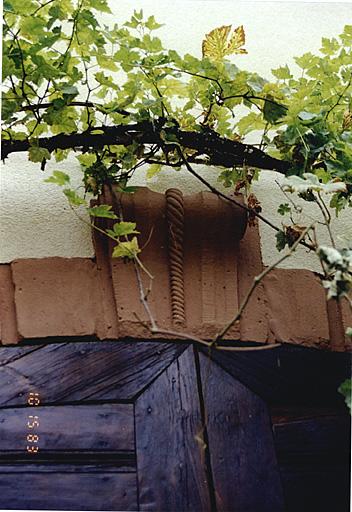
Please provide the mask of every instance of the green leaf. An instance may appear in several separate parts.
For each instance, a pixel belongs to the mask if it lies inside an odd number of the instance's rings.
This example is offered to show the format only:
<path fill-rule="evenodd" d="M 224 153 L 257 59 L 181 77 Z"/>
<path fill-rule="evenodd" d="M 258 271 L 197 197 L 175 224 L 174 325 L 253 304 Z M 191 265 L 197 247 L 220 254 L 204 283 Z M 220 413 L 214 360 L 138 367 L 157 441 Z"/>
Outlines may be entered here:
<path fill-rule="evenodd" d="M 63 191 L 69 202 L 72 206 L 76 206 L 85 205 L 86 203 L 86 201 L 77 194 L 74 190 L 70 189 L 64 189 Z"/>
<path fill-rule="evenodd" d="M 119 69 L 114 61 L 113 57 L 102 54 L 98 54 L 96 55 L 97 63 L 103 68 L 112 71 L 116 71 Z"/>
<path fill-rule="evenodd" d="M 62 7 L 58 5 L 52 5 L 49 10 L 48 12 L 52 19 L 52 25 L 57 19 L 62 20 L 66 19 L 66 14 L 64 9 L 62 9 Z"/>
<path fill-rule="evenodd" d="M 50 161 L 51 155 L 49 152 L 46 148 L 42 148 L 38 146 L 31 146 L 28 151 L 29 159 L 30 161 L 35 162 L 40 162 L 40 163 L 45 159 Z"/>
<path fill-rule="evenodd" d="M 80 163 L 83 167 L 88 168 L 94 164 L 96 162 L 97 158 L 96 154 L 90 153 L 84 153 L 76 157 Z"/>
<path fill-rule="evenodd" d="M 140 21 L 144 20 L 143 19 L 144 13 L 143 14 L 143 9 L 140 9 L 140 11 L 134 10 L 134 13 L 133 14 L 136 19 Z"/>
<path fill-rule="evenodd" d="M 68 156 L 70 150 L 68 149 L 66 150 L 56 149 L 54 154 L 56 162 L 59 162 L 65 160 Z"/>
<path fill-rule="evenodd" d="M 273 124 L 286 115 L 286 108 L 278 103 L 277 104 L 271 95 L 267 95 L 267 99 L 264 104 L 263 113 L 264 119 L 268 122 L 272 124 Z"/>
<path fill-rule="evenodd" d="M 99 205 L 91 208 L 88 208 L 88 213 L 93 217 L 116 219 L 117 218 L 116 214 L 112 211 L 111 210 L 112 206 L 110 205 Z"/>
<path fill-rule="evenodd" d="M 285 204 L 280 204 L 278 208 L 278 212 L 280 215 L 284 215 L 291 212 L 291 208 L 288 203 L 283 203 Z"/>
<path fill-rule="evenodd" d="M 112 257 L 119 257 L 133 259 L 137 256 L 137 254 L 141 252 L 141 251 L 138 245 L 138 241 L 136 237 L 134 237 L 131 241 L 121 242 L 114 248 L 112 255 Z"/>
<path fill-rule="evenodd" d="M 90 0 L 90 7 L 101 12 L 112 14 L 112 12 L 110 8 L 107 3 L 107 0 Z"/>
<path fill-rule="evenodd" d="M 286 235 L 285 232 L 284 232 L 280 230 L 280 231 L 277 232 L 275 236 L 276 236 L 276 247 L 278 251 L 282 251 L 285 247 L 287 243 Z"/>
<path fill-rule="evenodd" d="M 302 123 L 303 124 L 308 126 L 312 124 L 314 124 L 322 119 L 322 116 L 319 114 L 313 113 L 306 111 L 302 111 L 300 112 L 299 112 L 298 116 Z"/>
<path fill-rule="evenodd" d="M 262 118 L 263 117 L 254 112 L 250 112 L 250 113 L 244 116 L 238 121 L 237 126 L 238 131 L 242 135 L 246 135 L 252 131 L 256 130 L 260 130 L 265 127 L 265 123 Z"/>
<path fill-rule="evenodd" d="M 16 67 L 14 61 L 4 54 L 3 56 L 2 67 L 2 74 L 3 80 L 7 77 L 15 73 L 16 71 Z"/>
<path fill-rule="evenodd" d="M 351 413 L 352 411 L 352 381 L 351 379 L 347 379 L 339 386 L 338 390 L 344 397 L 345 398 L 345 402 Z"/>
<path fill-rule="evenodd" d="M 118 223 L 114 223 L 113 230 L 108 230 L 109 233 L 114 236 L 117 237 L 125 236 L 133 234 L 139 234 L 139 232 L 135 230 L 136 226 L 136 223 L 132 222 L 128 222 L 122 221 Z"/>
<path fill-rule="evenodd" d="M 17 14 L 27 14 L 31 11 L 37 7 L 36 3 L 30 0 L 23 2 L 23 0 L 7 0 L 7 5 L 6 10 L 10 10 L 12 11 Z M 9 5 L 11 5 L 11 10 L 9 7 Z"/>
<path fill-rule="evenodd" d="M 179 145 L 179 140 L 176 134 L 169 132 L 164 131 L 166 130 L 160 130 L 160 139 L 164 141 L 165 144 L 174 144 Z"/>
<path fill-rule="evenodd" d="M 271 71 L 274 76 L 279 79 L 284 80 L 292 78 L 293 76 L 290 72 L 290 71 L 287 65 L 280 67 Z"/>
<path fill-rule="evenodd" d="M 60 186 L 62 186 L 66 185 L 70 183 L 70 176 L 63 172 L 59 170 L 55 170 L 57 171 L 53 171 L 53 175 L 44 180 L 45 182 L 50 183 L 54 183 Z"/>
<path fill-rule="evenodd" d="M 150 31 L 155 30 L 163 26 L 163 24 L 161 24 L 157 23 L 154 17 L 155 16 L 150 16 L 145 24 L 145 25 Z"/>
<path fill-rule="evenodd" d="M 34 16 L 36 17 L 25 17 L 22 19 L 21 28 L 21 33 L 26 36 L 31 38 L 34 41 L 43 30 L 46 25 L 46 21 L 38 16 Z"/>
<path fill-rule="evenodd" d="M 333 38 L 332 39 L 324 38 L 323 36 L 322 41 L 322 46 L 320 50 L 320 51 L 326 55 L 330 56 L 334 54 L 339 48 L 339 44 L 337 40 Z"/>
<path fill-rule="evenodd" d="M 319 60 L 319 58 L 315 56 L 310 52 L 306 53 L 300 57 L 295 57 L 295 61 L 299 67 L 303 69 L 307 69 L 315 65 Z"/>
<path fill-rule="evenodd" d="M 13 114 L 15 113 L 18 107 L 18 103 L 16 101 L 12 101 L 5 98 L 2 101 L 1 111 L 2 115 L 2 122 L 7 121 L 11 119 Z"/>
<path fill-rule="evenodd" d="M 319 168 L 315 169 L 315 174 L 321 182 L 325 184 L 331 180 L 331 174 L 323 168 Z"/>
<path fill-rule="evenodd" d="M 79 92 L 76 86 L 68 85 L 66 86 L 64 86 L 61 90 L 62 93 L 66 95 L 72 95 L 74 96 L 78 94 Z"/>
<path fill-rule="evenodd" d="M 147 179 L 151 179 L 153 177 L 161 171 L 162 165 L 160 164 L 151 164 L 148 169 L 147 173 L 146 174 Z"/>
<path fill-rule="evenodd" d="M 13 13 L 13 9 L 10 1 L 8 0 L 4 0 L 3 5 L 3 9 L 6 11 L 12 11 Z"/>

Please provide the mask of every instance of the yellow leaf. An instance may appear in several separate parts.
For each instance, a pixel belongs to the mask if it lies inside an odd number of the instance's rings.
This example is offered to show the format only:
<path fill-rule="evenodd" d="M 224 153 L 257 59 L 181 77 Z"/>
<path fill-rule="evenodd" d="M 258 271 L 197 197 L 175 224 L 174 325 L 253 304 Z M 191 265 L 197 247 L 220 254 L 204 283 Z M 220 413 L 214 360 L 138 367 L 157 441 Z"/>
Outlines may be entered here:
<path fill-rule="evenodd" d="M 245 44 L 245 34 L 243 26 L 241 25 L 235 29 L 232 35 L 228 46 L 228 50 L 227 54 L 245 54 L 248 52 L 244 48 L 240 48 Z"/>
<path fill-rule="evenodd" d="M 114 246 L 112 257 L 119 257 L 133 259 L 137 256 L 137 254 L 141 252 L 141 250 L 139 247 L 138 242 L 136 237 L 132 237 L 134 238 L 130 241 L 120 242 L 119 243 L 115 248 Z"/>
<path fill-rule="evenodd" d="M 245 33 L 242 25 L 238 27 L 233 31 L 231 38 L 229 38 L 231 30 L 231 25 L 213 29 L 210 33 L 208 33 L 203 41 L 202 46 L 203 57 L 207 57 L 214 60 L 222 60 L 226 55 L 247 53 L 246 49 L 240 47 L 245 43 Z"/>
<path fill-rule="evenodd" d="M 153 177 L 161 171 L 161 164 L 151 164 L 146 174 L 147 179 L 151 179 Z"/>

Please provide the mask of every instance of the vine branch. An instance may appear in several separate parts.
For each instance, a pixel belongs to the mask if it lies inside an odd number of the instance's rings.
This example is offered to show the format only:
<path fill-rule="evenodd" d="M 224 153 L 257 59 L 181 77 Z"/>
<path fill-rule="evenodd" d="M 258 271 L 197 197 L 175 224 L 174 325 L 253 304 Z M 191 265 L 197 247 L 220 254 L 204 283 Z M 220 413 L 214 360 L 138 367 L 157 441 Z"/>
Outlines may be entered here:
<path fill-rule="evenodd" d="M 107 145 L 122 145 L 127 146 L 135 142 L 142 144 L 157 144 L 161 146 L 165 143 L 159 132 L 163 131 L 164 137 L 176 138 L 181 146 L 185 148 L 195 150 L 208 157 L 208 165 L 216 165 L 231 168 L 237 165 L 248 165 L 262 169 L 273 170 L 286 174 L 290 167 L 290 162 L 273 158 L 254 146 L 225 138 L 210 130 L 199 132 L 182 130 L 176 127 L 172 128 L 163 127 L 162 118 L 159 123 L 146 121 L 127 125 L 101 126 L 79 133 L 61 134 L 50 137 L 43 137 L 33 140 L 3 140 L 1 157 L 3 160 L 11 153 L 26 151 L 33 145 L 46 149 L 50 152 L 60 149 L 75 149 L 80 148 L 84 151 L 93 148 L 101 148 Z"/>

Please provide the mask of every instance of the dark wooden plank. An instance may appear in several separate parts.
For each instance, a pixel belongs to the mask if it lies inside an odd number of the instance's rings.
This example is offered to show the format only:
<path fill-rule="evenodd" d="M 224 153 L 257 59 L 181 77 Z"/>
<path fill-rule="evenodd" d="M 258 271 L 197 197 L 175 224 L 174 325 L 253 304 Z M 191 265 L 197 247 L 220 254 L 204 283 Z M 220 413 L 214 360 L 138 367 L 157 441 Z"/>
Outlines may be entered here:
<path fill-rule="evenodd" d="M 346 416 L 338 416 L 334 417 L 323 417 L 313 418 L 274 425 L 275 446 L 278 452 L 292 452 L 298 454 L 321 452 L 332 452 L 336 455 L 345 453 L 349 455 L 350 450 L 351 432 L 351 424 L 350 417 Z"/>
<path fill-rule="evenodd" d="M 47 403 L 114 399 L 112 400 L 131 399 L 139 393 L 185 349 L 185 345 L 168 343 L 124 341 L 109 342 L 84 342 L 64 344 L 53 344 L 47 345 L 16 360 L 0 366 L 0 406 L 21 405 L 26 403 L 28 393 L 32 391 L 40 392 L 43 403 Z M 19 349 L 0 349 L 0 364 L 8 358 L 11 350 Z"/>
<path fill-rule="evenodd" d="M 44 345 L 30 346 L 20 346 L 13 347 L 15 346 L 10 347 L 6 347 L 0 346 L 0 367 L 5 365 L 30 353 L 40 349 Z"/>
<path fill-rule="evenodd" d="M 93 473 L 130 473 L 136 475 L 136 467 L 132 467 L 128 465 L 119 464 L 119 461 L 115 459 L 113 462 L 107 462 L 97 463 L 93 462 L 89 463 L 72 463 L 65 460 L 61 463 L 56 459 L 51 463 L 42 461 L 38 462 L 30 462 L 24 460 L 16 459 L 16 461 L 12 460 L 0 464 L 0 474 L 12 474 L 15 479 L 21 477 L 16 475 L 35 473 Z"/>
<path fill-rule="evenodd" d="M 287 512 L 307 511 L 316 512 L 350 512 L 350 476 L 345 468 L 335 464 L 331 464 L 331 460 L 321 461 L 319 466 L 287 464 L 281 466 L 281 477 L 284 491 L 286 507 Z"/>
<path fill-rule="evenodd" d="M 101 472 L 97 473 L 85 472 L 75 473 L 55 472 L 31 472 L 19 474 L 13 473 L 11 466 L 0 466 L 0 507 L 6 509 L 43 510 L 92 510 L 133 511 L 137 510 L 136 474 L 130 473 L 121 473 Z"/>
<path fill-rule="evenodd" d="M 327 417 L 339 415 L 350 416 L 347 408 L 341 412 L 332 405 L 325 406 L 320 404 L 316 406 L 307 404 L 302 405 L 298 404 L 287 405 L 280 405 L 276 406 L 274 405 L 270 407 L 271 422 L 274 425 L 291 422 L 292 421 L 307 420 L 311 418 Z"/>
<path fill-rule="evenodd" d="M 136 402 L 136 443 L 140 509 L 146 511 L 162 511 L 179 512 L 183 511 L 204 512 L 210 510 L 210 506 L 202 436 L 202 425 L 197 386 L 193 350 L 190 346 L 143 394 Z"/>
<path fill-rule="evenodd" d="M 132 404 L 104 404 L 88 406 L 73 405 L 49 407 L 41 406 L 0 410 L 0 426 L 1 430 L 0 443 L 0 457 L 9 453 L 18 454 L 25 453 L 27 445 L 39 446 L 39 451 L 42 455 L 48 452 L 59 452 L 94 451 L 98 452 L 119 451 L 134 451 L 134 413 Z M 29 435 L 39 435 L 38 443 L 29 443 L 26 438 Z M 37 415 L 37 420 L 33 423 L 33 418 L 29 419 L 29 415 Z M 29 454 L 29 457 L 36 457 L 36 454 Z M 34 427 L 28 428 L 28 423 Z"/>
<path fill-rule="evenodd" d="M 350 417 L 317 417 L 274 425 L 274 436 L 278 459 L 288 511 L 293 512 L 300 510 L 316 510 L 320 512 L 327 512 L 332 510 L 342 512 L 349 511 L 350 469 Z"/>
<path fill-rule="evenodd" d="M 351 354 L 345 353 L 336 353 L 313 349 L 284 345 L 273 350 L 253 352 L 242 352 L 232 353 L 217 351 L 212 352 L 211 357 L 219 363 L 222 367 L 243 384 L 268 402 L 275 404 L 300 404 L 332 406 L 346 410 L 343 398 L 337 391 L 339 385 L 351 374 Z"/>
<path fill-rule="evenodd" d="M 210 457 L 218 511 L 261 512 L 278 512 L 284 510 L 282 491 L 272 434 L 269 415 L 265 403 L 252 392 L 230 376 L 214 362 L 200 354 L 200 366 L 207 432 L 209 443 Z"/>

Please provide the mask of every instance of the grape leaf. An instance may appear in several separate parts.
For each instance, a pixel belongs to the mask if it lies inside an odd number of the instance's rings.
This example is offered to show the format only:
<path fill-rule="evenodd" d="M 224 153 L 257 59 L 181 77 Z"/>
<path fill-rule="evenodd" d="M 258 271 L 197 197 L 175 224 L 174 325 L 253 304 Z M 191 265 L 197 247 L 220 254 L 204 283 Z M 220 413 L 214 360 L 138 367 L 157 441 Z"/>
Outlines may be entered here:
<path fill-rule="evenodd" d="M 113 236 L 117 237 L 130 235 L 131 234 L 139 234 L 139 232 L 135 230 L 136 226 L 136 223 L 132 222 L 128 222 L 122 221 L 118 223 L 114 223 L 113 230 L 107 230 L 107 232 Z"/>
<path fill-rule="evenodd" d="M 284 231 L 281 230 L 277 232 L 275 236 L 276 236 L 276 247 L 278 251 L 282 251 L 285 247 L 287 243 L 287 241 L 286 236 Z"/>
<path fill-rule="evenodd" d="M 122 258 L 126 257 L 130 259 L 134 259 L 139 252 L 141 252 L 140 248 L 139 248 L 137 239 L 135 236 L 131 241 L 121 242 L 114 248 L 113 252 L 112 257 L 122 257 Z"/>
<path fill-rule="evenodd" d="M 113 211 L 111 211 L 112 206 L 110 205 L 98 205 L 88 209 L 89 214 L 94 217 L 107 218 L 116 219 L 117 217 Z"/>
<path fill-rule="evenodd" d="M 240 48 L 245 44 L 245 33 L 242 25 L 235 29 L 231 37 L 229 38 L 231 30 L 231 25 L 225 26 L 226 25 L 214 29 L 209 33 L 207 34 L 202 44 L 202 50 L 203 56 L 216 61 L 222 60 L 225 56 L 233 54 L 242 54 L 247 52 L 244 48 Z"/>
<path fill-rule="evenodd" d="M 291 208 L 288 203 L 284 203 L 279 205 L 278 210 L 277 210 L 280 215 L 284 215 L 291 212 Z"/>
<path fill-rule="evenodd" d="M 45 180 L 44 181 L 48 183 L 53 183 L 58 185 L 61 186 L 68 184 L 70 181 L 70 176 L 65 173 L 61 171 L 57 170 L 53 171 L 53 175 L 49 177 Z"/>
<path fill-rule="evenodd" d="M 69 202 L 72 206 L 76 206 L 85 205 L 86 203 L 86 201 L 77 194 L 74 190 L 70 189 L 64 189 L 63 191 Z"/>
<path fill-rule="evenodd" d="M 147 179 L 150 179 L 160 172 L 162 167 L 161 164 L 151 164 L 146 174 Z"/>
<path fill-rule="evenodd" d="M 352 380 L 350 379 L 346 379 L 340 386 L 338 389 L 339 393 L 340 393 L 344 396 L 346 405 L 347 405 L 351 412 L 352 412 Z"/>
<path fill-rule="evenodd" d="M 44 158 L 45 159 L 48 160 L 52 157 L 51 156 L 49 152 L 46 148 L 42 148 L 38 146 L 31 146 L 28 151 L 29 160 L 33 162 L 42 162 Z"/>

